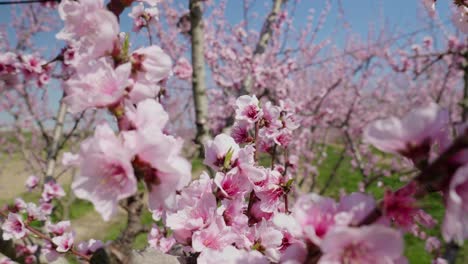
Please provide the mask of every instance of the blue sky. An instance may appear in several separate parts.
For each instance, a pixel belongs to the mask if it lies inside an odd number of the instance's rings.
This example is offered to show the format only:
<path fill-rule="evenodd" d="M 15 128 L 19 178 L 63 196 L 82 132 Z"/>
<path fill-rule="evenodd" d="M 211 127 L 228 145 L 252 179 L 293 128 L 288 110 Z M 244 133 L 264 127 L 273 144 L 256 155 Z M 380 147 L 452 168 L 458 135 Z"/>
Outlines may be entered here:
<path fill-rule="evenodd" d="M 421 0 L 332 0 L 332 7 L 323 29 L 319 33 L 319 37 L 328 37 L 331 32 L 336 32 L 337 26 L 342 27 L 342 23 L 337 23 L 339 11 L 337 2 L 341 1 L 346 20 L 350 25 L 350 31 L 360 34 L 364 39 L 371 25 L 375 25 L 380 26 L 385 23 L 389 28 L 402 32 L 411 32 L 424 26 L 423 21 L 427 21 L 427 15 L 421 4 Z M 299 0 L 294 17 L 294 23 L 299 29 L 305 21 L 311 8 L 315 10 L 315 17 L 318 17 L 325 4 L 326 0 Z M 228 0 L 227 11 L 228 20 L 235 23 L 241 20 L 243 16 L 242 5 L 242 0 Z M 272 0 L 252 0 L 256 3 L 253 6 L 252 11 L 263 17 L 269 10 L 264 6 L 270 4 Z M 3 4 L 0 8 L 0 24 L 4 25 L 8 25 L 11 19 L 11 7 Z M 449 14 L 449 10 L 448 6 L 453 1 L 449 0 L 439 0 L 437 8 L 440 15 L 445 22 Z M 53 34 L 46 34 L 37 38 L 38 44 L 50 47 L 50 42 L 55 42 Z M 126 13 L 122 17 L 122 27 L 123 31 L 130 31 L 131 25 Z M 187 6 L 188 0 L 175 0 L 175 3 L 180 6 Z M 255 28 L 260 29 L 262 20 L 257 19 L 257 23 L 252 24 Z M 336 38 L 334 42 L 344 41 L 344 39 Z M 294 0 L 289 0 L 289 5 L 293 4 Z"/>
<path fill-rule="evenodd" d="M 428 16 L 421 4 L 421 0 L 331 0 L 332 6 L 324 26 L 317 36 L 317 41 L 332 37 L 333 43 L 338 46 L 344 45 L 346 30 L 343 30 L 343 20 L 338 19 L 340 12 L 338 2 L 342 2 L 342 10 L 350 27 L 348 32 L 359 35 L 365 40 L 371 27 L 381 28 L 384 24 L 396 34 L 403 34 L 429 27 Z M 299 29 L 305 23 L 311 9 L 315 9 L 315 19 L 313 23 L 317 23 L 317 19 L 325 5 L 326 0 L 298 0 L 294 17 L 294 26 Z M 46 51 L 44 55 L 47 58 L 54 56 L 63 45 L 55 39 L 55 32 L 42 34 L 33 39 L 38 46 L 45 47 Z M 238 23 L 243 17 L 242 0 L 228 0 L 226 12 L 227 18 L 233 24 Z M 272 0 L 251 0 L 255 3 L 252 8 L 252 12 L 264 17 L 269 11 Z M 451 0 L 439 0 L 437 10 L 441 21 L 447 21 L 450 14 L 450 8 Z M 8 27 L 11 20 L 11 6 L 0 5 L 0 25 Z M 121 18 L 122 31 L 131 32 L 131 22 L 128 18 L 128 8 Z M 260 29 L 264 19 L 257 19 L 250 23 L 251 28 Z M 174 0 L 175 4 L 183 8 L 187 6 L 188 0 Z M 440 30 L 432 33 L 429 29 L 418 36 L 422 37 L 429 34 L 441 34 Z M 14 38 L 14 32 L 9 29 L 9 38 Z M 288 0 L 288 6 L 291 6 L 294 0 Z M 0 113 L 0 120 L 4 118 L 4 114 Z M 59 97 L 57 92 L 52 96 Z M 141 39 L 146 42 L 146 37 Z M 17 8 L 15 12 L 20 12 Z M 140 46 L 137 42 L 135 46 Z"/>

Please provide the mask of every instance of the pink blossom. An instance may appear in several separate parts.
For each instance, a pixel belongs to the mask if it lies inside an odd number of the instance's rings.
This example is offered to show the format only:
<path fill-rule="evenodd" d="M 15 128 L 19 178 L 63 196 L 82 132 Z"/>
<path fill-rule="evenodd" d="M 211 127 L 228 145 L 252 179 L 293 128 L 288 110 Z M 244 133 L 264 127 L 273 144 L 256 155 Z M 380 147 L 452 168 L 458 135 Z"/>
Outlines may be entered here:
<path fill-rule="evenodd" d="M 442 258 L 439 257 L 435 259 L 430 263 L 433 264 L 448 264 L 448 261 Z"/>
<path fill-rule="evenodd" d="M 138 32 L 143 27 L 148 26 L 157 22 L 158 21 L 159 11 L 157 7 L 145 8 L 143 4 L 144 3 L 139 3 L 139 4 L 133 7 L 131 12 L 129 14 L 129 18 L 130 16 L 133 20 L 133 31 Z"/>
<path fill-rule="evenodd" d="M 101 59 L 91 63 L 86 67 L 81 67 L 75 75 L 71 79 L 66 82 L 64 87 L 66 95 L 63 100 L 68 104 L 70 112 L 75 113 L 80 112 L 89 108 L 98 107 L 106 107 L 119 101 L 124 96 L 125 88 L 129 85 L 128 76 L 129 78 L 131 68 L 129 63 L 121 65 L 114 70 L 110 63 L 106 59 Z"/>
<path fill-rule="evenodd" d="M 236 143 L 240 144 L 244 143 L 248 143 L 252 141 L 253 139 L 249 134 L 248 130 L 250 124 L 246 121 L 238 121 L 240 122 L 236 122 L 232 128 L 231 133 L 232 138 L 234 139 Z"/>
<path fill-rule="evenodd" d="M 19 256 L 31 255 L 36 253 L 39 247 L 38 245 L 25 245 L 17 244 L 16 246 L 15 244 L 16 255 Z"/>
<path fill-rule="evenodd" d="M 136 179 L 133 172 L 131 161 L 133 156 L 129 149 L 125 148 L 121 140 L 117 138 L 111 128 L 107 125 L 99 125 L 96 129 L 94 136 L 82 142 L 80 152 L 80 172 L 74 179 L 72 185 L 72 189 L 78 198 L 91 201 L 94 205 L 96 210 L 102 215 L 103 219 L 107 221 L 116 212 L 118 201 L 126 198 L 134 194 L 137 189 Z"/>
<path fill-rule="evenodd" d="M 159 46 L 153 45 L 154 46 L 145 47 L 134 51 L 131 55 L 132 70 L 136 73 L 135 79 L 137 83 L 138 82 L 153 84 L 155 84 L 164 79 L 168 77 L 172 67 L 172 63 L 171 59 Z"/>
<path fill-rule="evenodd" d="M 263 220 L 259 223 L 258 223 L 251 229 L 250 234 L 247 234 L 247 237 L 250 241 L 251 245 L 253 248 L 262 252 L 273 261 L 278 261 L 280 257 L 280 253 L 279 250 L 283 240 L 283 233 L 276 228 L 276 226 L 272 225 L 271 222 L 267 222 L 266 220 Z"/>
<path fill-rule="evenodd" d="M 183 144 L 182 140 L 165 134 L 161 130 L 164 123 L 164 117 L 153 116 L 156 118 L 144 126 L 138 125 L 139 121 L 143 119 L 144 112 L 139 112 L 142 114 L 135 119 L 136 125 L 141 127 L 135 131 L 130 131 L 125 134 L 126 143 L 131 142 L 133 151 L 139 156 L 137 161 L 144 170 L 144 179 L 149 191 L 149 209 L 158 211 L 161 207 L 167 209 L 175 206 L 175 201 L 176 191 L 180 190 L 190 182 L 191 178 L 191 166 L 189 162 L 180 155 Z M 155 108 L 147 113 L 153 113 L 163 110 Z M 149 109 L 152 105 L 139 105 L 136 107 L 145 106 L 143 109 Z"/>
<path fill-rule="evenodd" d="M 91 240 L 80 242 L 77 246 L 77 250 L 82 253 L 85 254 L 90 255 L 95 252 L 99 249 L 103 247 L 104 245 L 101 240 L 89 239 Z"/>
<path fill-rule="evenodd" d="M 251 186 L 247 178 L 242 174 L 238 173 L 238 170 L 231 170 L 225 174 L 218 172 L 214 178 L 214 182 L 218 187 L 223 197 L 230 198 L 241 195 L 241 196 L 251 190 Z"/>
<path fill-rule="evenodd" d="M 310 194 L 299 199 L 293 209 L 295 217 L 303 228 L 304 232 L 311 241 L 316 242 L 320 241 L 320 239 L 324 237 L 330 228 L 334 225 L 335 221 L 336 205 L 335 201 L 330 198 L 321 197 L 319 196 Z"/>
<path fill-rule="evenodd" d="M 153 84 L 144 82 L 136 82 L 131 85 L 130 90 L 128 94 L 128 97 L 133 104 L 137 103 L 146 99 L 150 99 L 154 100 L 158 95 L 162 88 L 158 85 Z"/>
<path fill-rule="evenodd" d="M 357 263 L 364 264 L 387 263 L 396 263 L 402 258 L 403 250 L 403 242 L 401 234 L 397 231 L 387 227 L 376 225 L 358 228 L 342 227 L 333 228 L 324 238 L 320 246 L 323 254 L 318 263 L 322 264 L 343 263 Z"/>
<path fill-rule="evenodd" d="M 212 140 L 207 141 L 204 145 L 205 152 L 205 156 L 204 163 L 205 164 L 216 170 L 223 168 L 225 163 L 227 163 L 229 167 L 228 169 L 235 163 L 238 157 L 239 147 L 232 137 L 225 134 L 219 134 Z M 225 160 L 228 154 L 229 151 L 230 160 L 228 161 Z"/>
<path fill-rule="evenodd" d="M 185 80 L 189 80 L 191 79 L 193 70 L 191 64 L 185 57 L 181 57 L 177 62 L 173 70 L 174 74 L 181 79 Z"/>
<path fill-rule="evenodd" d="M 239 196 L 231 200 L 225 199 L 221 200 L 222 206 L 218 208 L 217 212 L 223 216 L 226 225 L 231 226 L 237 227 L 242 226 L 246 226 L 248 222 L 248 217 L 243 213 L 247 210 L 247 205 L 245 204 L 244 197 Z"/>
<path fill-rule="evenodd" d="M 44 256 L 48 262 L 53 262 L 57 260 L 61 255 L 61 254 L 56 251 L 55 248 L 57 247 L 51 243 L 47 241 L 46 241 L 41 249 L 41 252 Z"/>
<path fill-rule="evenodd" d="M 216 213 L 217 206 L 215 197 L 212 193 L 212 184 L 207 175 L 205 175 L 199 180 L 192 182 L 189 186 L 182 190 L 181 197 L 177 200 L 179 209 L 173 213 L 168 211 L 165 223 L 167 227 L 171 228 L 174 232 L 174 236 L 179 243 L 186 243 L 189 238 L 191 238 L 193 232 L 210 224 Z"/>
<path fill-rule="evenodd" d="M 435 252 L 439 250 L 441 246 L 441 242 L 440 241 L 437 237 L 432 237 L 431 235 L 426 241 L 425 246 L 425 250 L 429 252 Z"/>
<path fill-rule="evenodd" d="M 31 177 L 30 175 L 26 181 L 25 185 L 29 191 L 30 191 L 35 188 L 36 188 L 39 182 L 39 180 L 35 175 L 31 175 Z"/>
<path fill-rule="evenodd" d="M 217 264 L 221 263 L 230 264 L 266 264 L 270 262 L 258 251 L 250 251 L 240 250 L 233 246 L 229 245 L 229 246 L 222 248 L 222 250 L 216 250 L 208 249 L 202 252 L 197 259 L 197 263 L 202 264 Z"/>
<path fill-rule="evenodd" d="M 17 70 L 18 66 L 17 55 L 11 52 L 7 52 L 5 53 L 0 53 L 0 75 L 7 74 L 14 74 Z"/>
<path fill-rule="evenodd" d="M 138 130 L 142 130 L 149 129 L 158 131 L 162 131 L 166 125 L 169 119 L 169 117 L 167 113 L 164 109 L 162 105 L 154 100 L 150 99 L 146 99 L 138 103 L 136 107 L 130 106 L 126 107 L 125 112 L 126 116 L 130 122 L 130 126 Z"/>
<path fill-rule="evenodd" d="M 280 249 L 281 255 L 279 263 L 290 264 L 297 264 L 304 263 L 307 257 L 307 252 L 306 245 L 303 241 L 296 239 L 290 234 L 286 232 L 287 233 L 283 233 L 283 239 L 282 244 Z"/>
<path fill-rule="evenodd" d="M 51 203 L 45 202 L 41 202 L 40 206 L 39 206 L 41 211 L 47 216 L 51 214 L 54 207 Z"/>
<path fill-rule="evenodd" d="M 24 237 L 26 235 L 27 231 L 22 219 L 20 215 L 12 213 L 9 213 L 7 218 L 2 225 L 3 235 L 3 239 L 5 240 L 9 240 L 13 238 L 16 239 L 20 239 Z"/>
<path fill-rule="evenodd" d="M 150 247 L 155 249 L 164 253 L 167 253 L 172 247 L 176 243 L 175 239 L 171 236 L 167 237 L 162 234 L 159 229 L 155 224 L 148 235 L 148 242 Z"/>
<path fill-rule="evenodd" d="M 52 240 L 52 242 L 57 246 L 55 251 L 63 253 L 69 251 L 73 246 L 75 234 L 72 232 L 67 232 L 60 236 L 53 237 Z"/>
<path fill-rule="evenodd" d="M 280 113 L 281 109 L 277 106 L 274 105 L 269 101 L 265 103 L 265 104 L 262 108 L 263 112 L 263 116 L 264 126 L 267 128 L 279 129 L 282 125 L 280 119 Z"/>
<path fill-rule="evenodd" d="M 80 161 L 79 159 L 79 155 L 68 152 L 65 152 L 62 157 L 62 165 L 67 166 L 78 166 Z"/>
<path fill-rule="evenodd" d="M 252 96 L 246 95 L 242 96 L 240 96 L 236 101 L 236 107 L 237 105 L 236 113 L 236 117 L 235 115 L 236 120 L 244 120 L 249 122 L 250 123 L 254 123 L 258 121 L 262 118 L 263 114 L 263 110 L 260 108 L 258 98 L 254 95 Z"/>
<path fill-rule="evenodd" d="M 414 183 L 404 188 L 399 190 L 395 192 L 388 190 L 385 193 L 383 203 L 383 208 L 386 216 L 397 224 L 402 227 L 408 227 L 414 222 L 414 218 L 418 211 L 416 205 L 416 201 L 413 195 L 416 189 Z"/>
<path fill-rule="evenodd" d="M 447 126 L 448 118 L 447 112 L 440 109 L 434 102 L 425 107 L 418 108 L 407 114 L 404 118 L 400 119 L 395 117 L 391 117 L 387 119 L 376 121 L 365 128 L 364 133 L 364 140 L 370 143 L 380 150 L 386 152 L 393 153 L 397 153 L 416 160 L 427 157 L 431 146 L 435 141 L 443 139 L 446 134 L 445 130 Z"/>
<path fill-rule="evenodd" d="M 74 65 L 72 64 L 76 63 L 77 55 L 77 50 L 75 46 L 71 44 L 65 48 L 63 52 L 63 62 L 65 66 Z"/>
<path fill-rule="evenodd" d="M 254 195 L 254 200 L 253 204 L 250 209 L 249 214 L 249 223 L 256 223 L 262 221 L 263 219 L 268 220 L 269 220 L 274 216 L 273 212 L 266 212 L 262 210 L 262 204 L 260 200 L 255 196 Z"/>
<path fill-rule="evenodd" d="M 339 212 L 344 212 L 351 215 L 350 225 L 356 225 L 360 222 L 375 208 L 376 204 L 375 200 L 372 196 L 362 193 L 351 193 L 353 194 L 346 195 L 341 198 L 337 208 Z"/>
<path fill-rule="evenodd" d="M 286 182 L 285 177 L 275 170 L 270 170 L 267 174 L 267 180 L 261 187 L 255 186 L 255 193 L 260 200 L 260 209 L 265 212 L 271 213 L 277 210 L 279 206 L 283 204 L 282 199 L 285 193 L 283 186 Z"/>
<path fill-rule="evenodd" d="M 12 210 L 10 211 L 17 212 L 24 212 L 27 207 L 27 205 L 25 201 L 21 198 L 15 198 L 14 205 L 14 207 L 10 209 Z"/>
<path fill-rule="evenodd" d="M 291 215 L 283 215 L 279 214 L 274 220 L 275 225 L 286 230 L 293 235 L 297 237 L 303 237 L 317 245 L 320 245 L 321 241 L 332 228 L 336 226 L 335 219 L 337 212 L 337 206 L 334 199 L 322 197 L 313 193 L 300 196 L 293 207 Z"/>
<path fill-rule="evenodd" d="M 6 257 L 4 257 L 0 259 L 0 264 L 15 264 L 15 262 L 8 258 Z"/>
<path fill-rule="evenodd" d="M 112 50 L 114 45 L 114 41 L 119 33 L 119 25 L 116 16 L 105 8 L 103 0 L 83 0 L 79 1 L 67 0 L 63 0 L 59 5 L 58 9 L 60 17 L 64 22 L 64 28 L 55 36 L 59 39 L 68 41 L 78 47 L 81 53 L 85 53 L 92 58 L 97 58 Z"/>
<path fill-rule="evenodd" d="M 43 71 L 42 65 L 46 62 L 38 58 L 33 55 L 22 55 L 21 57 L 22 65 L 21 63 L 21 68 L 26 77 L 29 78 L 33 76 L 37 76 L 37 75 L 42 73 Z"/>
<path fill-rule="evenodd" d="M 232 232 L 230 227 L 226 226 L 223 217 L 218 217 L 212 221 L 210 225 L 205 229 L 194 232 L 192 236 L 192 246 L 194 250 L 198 252 L 202 252 L 209 248 L 219 250 L 233 243 L 235 238 Z"/>
<path fill-rule="evenodd" d="M 445 240 L 449 241 L 453 240 L 459 243 L 463 243 L 464 240 L 468 238 L 468 165 L 459 168 L 451 179 L 448 189 L 444 194 L 446 206 L 446 210 L 442 228 L 442 234 Z"/>
<path fill-rule="evenodd" d="M 64 197 L 66 194 L 62 187 L 57 183 L 55 181 L 51 180 L 44 184 L 44 187 L 41 198 L 46 202 L 50 202 L 53 199 Z"/>
<path fill-rule="evenodd" d="M 46 228 L 49 233 L 52 233 L 57 236 L 60 236 L 67 232 L 71 230 L 71 222 L 69 221 L 60 221 L 59 223 L 53 224 L 49 222 L 46 223 Z"/>
<path fill-rule="evenodd" d="M 273 141 L 278 145 L 283 147 L 287 147 L 291 141 L 293 136 L 291 132 L 292 131 L 290 131 L 286 129 L 282 129 L 275 133 L 274 134 Z"/>
<path fill-rule="evenodd" d="M 468 7 L 466 6 L 461 6 L 457 8 L 453 13 L 452 19 L 455 26 L 462 32 L 466 34 L 468 34 Z"/>
<path fill-rule="evenodd" d="M 28 203 L 27 206 L 26 210 L 28 219 L 29 221 L 38 220 L 46 220 L 46 216 L 45 212 L 42 211 L 40 207 L 33 203 Z"/>

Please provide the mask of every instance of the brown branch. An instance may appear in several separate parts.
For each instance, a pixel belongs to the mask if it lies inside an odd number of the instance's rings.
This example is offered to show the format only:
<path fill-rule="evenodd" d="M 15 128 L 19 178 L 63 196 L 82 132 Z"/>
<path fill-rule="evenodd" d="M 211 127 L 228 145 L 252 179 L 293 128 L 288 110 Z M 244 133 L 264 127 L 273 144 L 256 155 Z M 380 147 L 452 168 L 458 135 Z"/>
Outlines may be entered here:
<path fill-rule="evenodd" d="M 85 113 L 85 111 L 83 111 L 78 118 L 76 118 L 72 128 L 71 129 L 63 138 L 63 139 L 60 144 L 59 149 L 62 149 L 70 138 L 71 138 L 74 133 L 77 129 L 80 122 L 84 117 Z"/>
<path fill-rule="evenodd" d="M 26 104 L 27 108 L 29 112 L 34 118 L 35 122 L 39 128 L 40 132 L 41 132 L 42 136 L 48 146 L 50 143 L 50 138 L 46 131 L 44 126 L 40 119 L 35 117 L 35 111 L 33 110 L 31 102 L 27 91 L 25 90 L 22 94 L 24 100 Z"/>
<path fill-rule="evenodd" d="M 356 161 L 360 172 L 363 177 L 363 178 L 367 178 L 367 174 L 365 172 L 363 164 L 362 157 L 359 151 L 355 145 L 348 131 L 346 129 L 345 132 L 344 132 L 346 140 L 347 140 L 354 158 Z"/>
<path fill-rule="evenodd" d="M 203 21 L 202 0 L 190 0 L 189 4 L 191 29 L 192 53 L 192 65 L 193 69 L 192 78 L 192 87 L 194 104 L 196 129 L 197 129 L 195 141 L 199 148 L 199 156 L 203 156 L 203 151 L 201 151 L 203 143 L 210 138 L 207 121 L 208 115 L 208 100 L 206 92 L 205 73 L 204 46 L 204 28 Z"/>
<path fill-rule="evenodd" d="M 59 108 L 57 115 L 52 141 L 48 147 L 47 154 L 47 161 L 46 180 L 52 178 L 53 178 L 55 170 L 58 153 L 60 149 L 59 147 L 64 145 L 59 145 L 62 136 L 65 117 L 66 116 L 67 108 L 66 104 L 62 101 Z"/>
<path fill-rule="evenodd" d="M 254 58 L 259 55 L 264 53 L 272 36 L 273 30 L 273 25 L 276 21 L 282 6 L 285 1 L 281 0 L 274 0 L 272 8 L 268 16 L 264 22 L 260 36 L 257 44 L 253 54 Z M 252 93 L 253 78 L 250 72 L 245 78 L 242 85 L 240 93 L 241 95 L 250 94 Z"/>
<path fill-rule="evenodd" d="M 442 100 L 442 97 L 445 90 L 446 89 L 448 80 L 450 76 L 452 65 L 450 65 L 445 75 L 444 76 L 443 83 L 442 81 L 442 86 L 435 99 L 435 102 L 438 103 Z"/>
<path fill-rule="evenodd" d="M 336 176 L 339 168 L 340 168 L 343 161 L 344 161 L 346 150 L 346 148 L 344 147 L 340 154 L 338 161 L 335 164 L 332 170 L 329 175 L 327 180 L 325 184 L 319 192 L 320 196 L 321 194 L 322 196 L 329 187 L 331 183 Z"/>
<path fill-rule="evenodd" d="M 133 243 L 138 234 L 145 230 L 140 218 L 144 207 L 143 192 L 130 197 L 124 200 L 122 206 L 127 213 L 127 223 L 125 228 L 116 240 L 112 242 L 108 248 L 109 263 L 113 263 L 126 264 L 131 260 L 132 250 Z"/>

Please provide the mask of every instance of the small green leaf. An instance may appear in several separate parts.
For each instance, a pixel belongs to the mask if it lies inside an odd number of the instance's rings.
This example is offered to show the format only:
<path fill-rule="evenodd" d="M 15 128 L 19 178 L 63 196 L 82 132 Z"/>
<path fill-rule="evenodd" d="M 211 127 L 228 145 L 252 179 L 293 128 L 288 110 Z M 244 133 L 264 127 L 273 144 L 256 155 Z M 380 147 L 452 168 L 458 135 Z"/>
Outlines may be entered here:
<path fill-rule="evenodd" d="M 129 49 L 130 44 L 129 35 L 130 34 L 125 34 L 125 37 L 122 49 L 122 57 L 127 57 Z"/>
<path fill-rule="evenodd" d="M 294 181 L 294 179 L 292 179 L 288 180 L 288 182 L 286 184 L 286 188 L 290 188 L 292 184 Z"/>
<path fill-rule="evenodd" d="M 229 169 L 230 168 L 230 164 L 233 154 L 234 151 L 233 150 L 231 146 L 226 154 L 224 161 L 223 166 L 225 169 Z"/>

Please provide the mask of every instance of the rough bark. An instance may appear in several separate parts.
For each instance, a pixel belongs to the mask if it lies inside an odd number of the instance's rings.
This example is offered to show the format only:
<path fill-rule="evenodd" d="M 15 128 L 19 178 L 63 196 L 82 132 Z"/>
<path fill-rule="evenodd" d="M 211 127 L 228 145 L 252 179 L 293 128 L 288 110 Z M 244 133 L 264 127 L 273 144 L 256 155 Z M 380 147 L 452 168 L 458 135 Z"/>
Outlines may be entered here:
<path fill-rule="evenodd" d="M 285 0 L 274 0 L 273 3 L 272 9 L 264 22 L 260 36 L 258 42 L 254 51 L 253 58 L 264 53 L 272 36 L 272 26 L 276 21 L 282 6 Z M 253 93 L 252 92 L 253 79 L 252 74 L 248 74 L 244 80 L 240 91 L 241 95 L 249 94 Z"/>
<path fill-rule="evenodd" d="M 132 249 L 133 243 L 138 234 L 146 231 L 141 221 L 140 217 L 144 208 L 143 194 L 138 194 L 125 199 L 122 207 L 126 210 L 127 214 L 127 223 L 125 228 L 117 239 L 111 243 L 107 250 L 109 263 L 102 260 L 98 262 L 93 262 L 102 264 L 106 263 L 119 264 L 123 264 L 130 263 L 132 253 Z"/>
<path fill-rule="evenodd" d="M 204 46 L 204 29 L 202 17 L 203 16 L 202 5 L 202 0 L 190 0 L 189 5 L 190 14 L 192 50 L 192 66 L 193 70 L 192 77 L 192 86 L 195 114 L 195 120 L 197 132 L 195 139 L 195 143 L 201 147 L 204 142 L 210 138 L 207 124 L 208 108 L 208 102 L 206 90 L 205 75 Z"/>
<path fill-rule="evenodd" d="M 60 142 L 63 133 L 63 129 L 67 108 L 66 104 L 62 101 L 60 104 L 54 129 L 53 136 L 51 144 L 48 148 L 47 153 L 47 162 L 46 179 L 52 179 L 55 171 L 57 158 L 59 150 Z"/>

